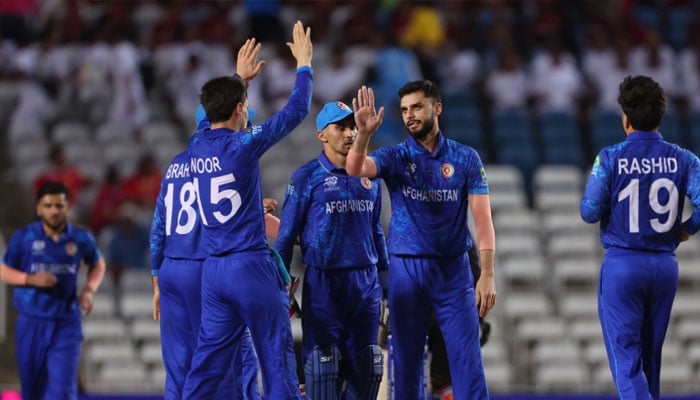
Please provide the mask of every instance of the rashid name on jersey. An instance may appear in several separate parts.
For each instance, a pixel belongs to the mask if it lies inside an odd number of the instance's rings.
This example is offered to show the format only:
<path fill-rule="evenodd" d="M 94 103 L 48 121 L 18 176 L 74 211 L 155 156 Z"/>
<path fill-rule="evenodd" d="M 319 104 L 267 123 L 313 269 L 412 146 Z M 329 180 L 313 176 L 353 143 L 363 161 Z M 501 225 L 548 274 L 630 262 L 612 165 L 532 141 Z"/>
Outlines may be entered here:
<path fill-rule="evenodd" d="M 387 184 L 393 205 L 404 204 L 392 207 L 392 215 L 389 228 L 388 250 L 390 254 L 400 255 L 441 256 L 452 256 L 465 253 L 473 244 L 467 227 L 468 215 L 468 194 L 488 194 L 489 190 L 483 165 L 477 152 L 472 148 L 446 138 L 440 131 L 438 145 L 434 153 L 430 153 L 410 135 L 406 141 L 394 146 L 381 148 L 370 154 L 377 166 L 377 176 L 382 177 Z"/>
<path fill-rule="evenodd" d="M 604 248 L 619 248 L 643 251 L 674 252 L 679 243 L 684 202 L 686 194 L 695 208 L 689 220 L 684 223 L 686 228 L 692 235 L 700 226 L 700 162 L 695 154 L 674 144 L 664 141 L 659 132 L 634 132 L 627 136 L 626 140 L 615 145 L 604 148 L 596 158 L 580 206 L 581 217 L 587 222 L 601 221 L 600 228 L 601 241 Z M 688 176 L 687 182 L 683 177 Z"/>
<path fill-rule="evenodd" d="M 303 262 L 308 265 L 323 269 L 377 265 L 379 269 L 386 268 L 388 260 L 380 216 L 381 206 L 381 186 L 379 179 L 360 178 L 349 176 L 344 169 L 335 167 L 322 151 L 320 156 L 299 168 L 293 175 L 288 184 L 281 216 L 280 230 L 275 245 L 287 267 L 291 263 L 293 246 L 297 237 L 301 238 Z"/>

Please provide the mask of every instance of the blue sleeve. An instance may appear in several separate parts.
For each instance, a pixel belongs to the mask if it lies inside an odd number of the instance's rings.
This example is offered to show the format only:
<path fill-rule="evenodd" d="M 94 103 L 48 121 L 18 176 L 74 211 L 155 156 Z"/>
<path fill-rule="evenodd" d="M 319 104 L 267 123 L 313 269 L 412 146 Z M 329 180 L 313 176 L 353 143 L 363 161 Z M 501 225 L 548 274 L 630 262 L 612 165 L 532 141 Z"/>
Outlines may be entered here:
<path fill-rule="evenodd" d="M 310 110 L 313 86 L 313 70 L 309 67 L 302 67 L 296 70 L 296 78 L 295 85 L 288 101 L 284 107 L 267 120 L 260 125 L 255 125 L 249 128 L 252 140 L 257 142 L 250 155 L 252 160 L 257 160 L 273 145 L 278 142 L 295 129 L 306 117 Z"/>
<path fill-rule="evenodd" d="M 604 150 L 599 153 L 594 162 L 580 205 L 580 213 L 583 220 L 588 223 L 594 223 L 600 221 L 609 210 L 611 193 L 611 177 L 610 170 L 608 166 L 609 161 L 606 151 Z"/>
<path fill-rule="evenodd" d="M 22 234 L 23 230 L 15 232 L 11 237 L 8 243 L 6 251 L 3 258 L 3 263 L 13 268 L 17 269 L 21 269 L 22 265 Z"/>
<path fill-rule="evenodd" d="M 683 225 L 689 234 L 695 234 L 700 228 L 700 161 L 696 155 L 690 151 L 686 151 L 690 164 L 688 172 L 687 196 L 689 197 L 690 201 L 694 208 L 690 218 L 683 223 Z"/>
<path fill-rule="evenodd" d="M 90 269 L 91 269 L 97 264 L 98 260 L 102 257 L 97 247 L 96 241 L 94 236 L 89 232 L 85 232 L 85 236 L 84 241 L 85 241 L 86 251 L 83 260 Z"/>
<path fill-rule="evenodd" d="M 487 177 L 483 164 L 479 155 L 473 148 L 468 148 L 470 164 L 469 165 L 467 183 L 468 181 L 468 189 L 467 187 L 468 194 L 488 194 L 489 192 Z"/>
<path fill-rule="evenodd" d="M 372 152 L 369 156 L 374 160 L 377 170 L 377 177 L 380 177 L 384 179 L 388 179 L 392 175 L 391 171 L 392 161 L 392 152 L 391 147 L 382 147 Z"/>
<path fill-rule="evenodd" d="M 308 208 L 310 189 L 306 188 L 306 178 L 297 170 L 293 175 L 288 183 L 281 214 L 279 231 L 275 244 L 275 248 L 279 253 L 286 267 L 289 270 L 293 256 L 293 247 L 297 239 L 301 234 L 306 217 Z"/>
<path fill-rule="evenodd" d="M 388 256 L 384 232 L 381 219 L 381 203 L 382 199 L 381 180 L 377 179 L 376 181 L 377 185 L 377 193 L 376 206 L 373 211 L 374 229 L 373 235 L 374 237 L 374 242 L 377 255 L 377 263 L 376 265 L 378 270 L 384 270 L 388 269 Z"/>
<path fill-rule="evenodd" d="M 151 276 L 157 276 L 163 260 L 164 259 L 165 233 L 165 214 L 164 189 L 168 186 L 161 183 L 161 187 L 157 197 L 151 228 L 149 241 L 150 245 Z"/>

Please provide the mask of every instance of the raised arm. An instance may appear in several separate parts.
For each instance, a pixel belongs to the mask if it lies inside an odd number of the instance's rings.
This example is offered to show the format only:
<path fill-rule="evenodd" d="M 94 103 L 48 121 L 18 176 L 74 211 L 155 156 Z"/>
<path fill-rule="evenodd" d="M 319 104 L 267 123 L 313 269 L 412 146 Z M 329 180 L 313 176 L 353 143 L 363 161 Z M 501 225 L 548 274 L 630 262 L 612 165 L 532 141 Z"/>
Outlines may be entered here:
<path fill-rule="evenodd" d="M 355 122 L 358 130 L 353 143 L 346 160 L 346 170 L 349 174 L 354 176 L 375 177 L 377 174 L 377 168 L 375 162 L 371 158 L 367 157 L 368 144 L 372 134 L 378 129 L 382 122 L 384 113 L 384 107 L 380 107 L 378 113 L 375 107 L 375 102 L 373 90 L 363 85 L 358 91 L 357 97 L 352 100 Z"/>
<path fill-rule="evenodd" d="M 266 62 L 265 60 L 256 61 L 261 48 L 261 44 L 256 42 L 256 38 L 247 39 L 247 40 L 239 50 L 237 57 L 237 64 L 236 73 L 247 82 L 255 78 L 261 71 Z"/>
<path fill-rule="evenodd" d="M 293 30 L 293 42 L 287 42 L 286 44 L 290 49 L 297 62 L 297 69 L 304 67 L 311 67 L 311 62 L 313 54 L 313 47 L 310 35 L 310 27 L 304 27 L 301 21 L 297 21 L 294 25 Z"/>

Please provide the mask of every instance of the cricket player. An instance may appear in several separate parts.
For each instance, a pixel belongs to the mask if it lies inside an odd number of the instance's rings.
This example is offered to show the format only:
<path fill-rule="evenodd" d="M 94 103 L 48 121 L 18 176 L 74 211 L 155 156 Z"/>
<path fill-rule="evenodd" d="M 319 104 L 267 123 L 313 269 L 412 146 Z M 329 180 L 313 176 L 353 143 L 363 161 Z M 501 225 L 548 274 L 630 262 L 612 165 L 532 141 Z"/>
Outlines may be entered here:
<path fill-rule="evenodd" d="M 406 140 L 398 145 L 376 149 L 368 158 L 367 151 L 369 139 L 381 122 L 385 109 L 375 110 L 373 90 L 363 87 L 352 101 L 358 133 L 347 158 L 346 169 L 350 175 L 383 178 L 390 194 L 392 211 L 387 246 L 391 256 L 388 277 L 388 291 L 394 355 L 395 397 L 403 400 L 424 399 L 423 364 L 425 340 L 433 310 L 445 340 L 455 399 L 488 399 L 488 394 L 479 344 L 479 316 L 485 317 L 495 304 L 494 259 L 495 240 L 486 176 L 481 160 L 475 150 L 446 138 L 439 128 L 438 118 L 442 111 L 439 88 L 432 81 L 410 81 L 399 90 L 400 104 L 403 121 L 410 134 Z M 470 207 L 474 218 L 482 272 L 475 287 L 467 250 L 473 245 L 467 224 L 467 212 Z"/>
<path fill-rule="evenodd" d="M 626 77 L 619 87 L 618 101 L 622 110 L 621 122 L 626 136 L 624 141 L 602 149 L 596 158 L 581 201 L 580 212 L 583 220 L 589 223 L 600 222 L 600 238 L 605 251 L 600 273 L 598 292 L 598 310 L 612 374 L 620 399 L 659 399 L 660 390 L 661 352 L 678 283 L 678 264 L 675 254 L 676 247 L 700 228 L 700 162 L 694 153 L 666 141 L 658 130 L 666 109 L 666 95 L 658 83 L 646 76 Z M 681 221 L 686 195 L 694 207 L 692 215 L 685 223 Z"/>
<path fill-rule="evenodd" d="M 302 293 L 302 361 L 304 366 L 306 394 L 308 398 L 316 400 L 332 400 L 342 398 L 341 387 L 346 382 L 345 399 L 376 399 L 382 375 L 383 356 L 377 340 L 382 292 L 378 270 L 386 274 L 388 259 L 380 216 L 381 202 L 380 180 L 348 176 L 345 170 L 345 160 L 356 133 L 353 112 L 344 102 L 327 102 L 316 118 L 317 135 L 323 146 L 323 150 L 318 157 L 296 170 L 289 181 L 281 216 L 280 231 L 275 245 L 287 267 L 291 264 L 294 244 L 299 237 L 303 260 L 307 264 Z"/>
<path fill-rule="evenodd" d="M 309 30 L 298 20 L 293 27 L 293 41 L 286 43 L 297 61 L 295 86 L 286 105 L 265 122 L 246 128 L 248 116 L 247 83 L 238 76 L 211 79 L 202 87 L 200 99 L 211 125 L 211 130 L 201 132 L 189 143 L 190 171 L 197 196 L 197 208 L 203 228 L 201 241 L 207 255 L 202 271 L 202 315 L 200 333 L 183 394 L 183 399 L 204 399 L 212 397 L 233 357 L 233 346 L 249 327 L 262 372 L 264 396 L 268 399 L 300 399 L 288 309 L 289 299 L 283 278 L 267 243 L 262 205 L 259 159 L 267 150 L 298 126 L 309 112 L 312 92 L 312 45 Z"/>
<path fill-rule="evenodd" d="M 0 280 L 14 286 L 13 303 L 18 312 L 15 330 L 16 353 L 23 400 L 55 399 L 60 400 L 78 400 L 78 368 L 82 339 L 81 311 L 85 316 L 91 312 L 95 294 L 103 279 L 106 267 L 105 262 L 96 246 L 95 239 L 92 234 L 67 222 L 70 206 L 68 188 L 61 182 L 47 181 L 38 188 L 36 196 L 36 210 L 39 220 L 16 231 L 11 237 L 0 268 Z M 77 278 L 82 261 L 88 266 L 87 280 L 77 296 Z"/>

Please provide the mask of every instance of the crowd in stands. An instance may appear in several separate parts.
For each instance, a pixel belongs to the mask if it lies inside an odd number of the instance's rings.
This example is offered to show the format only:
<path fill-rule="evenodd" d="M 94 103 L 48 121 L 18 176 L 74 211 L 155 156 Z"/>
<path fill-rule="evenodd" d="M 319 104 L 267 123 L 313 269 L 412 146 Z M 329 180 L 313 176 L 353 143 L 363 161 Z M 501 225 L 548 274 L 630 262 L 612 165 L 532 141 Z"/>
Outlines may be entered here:
<path fill-rule="evenodd" d="M 441 120 L 446 135 L 476 147 L 486 163 L 515 164 L 528 176 L 538 164 L 565 163 L 585 168 L 602 145 L 622 139 L 616 96 L 619 82 L 628 74 L 652 75 L 670 96 L 669 133 L 673 139 L 697 151 L 700 145 L 700 0 L 588 0 L 376 1 L 372 0 L 324 1 L 262 0 L 219 1 L 199 0 L 108 1 L 92 0 L 0 0 L 0 125 L 11 152 L 17 143 L 16 162 L 29 191 L 35 182 L 58 176 L 66 178 L 83 210 L 77 215 L 99 234 L 104 228 L 130 218 L 147 226 L 164 165 L 193 131 L 199 88 L 209 78 L 235 72 L 235 52 L 247 36 L 262 42 L 266 68 L 249 90 L 249 102 L 263 119 L 284 102 L 291 88 L 294 64 L 283 44 L 291 23 L 299 18 L 311 27 L 314 40 L 315 106 L 337 99 L 349 101 L 361 83 L 374 86 L 378 103 L 387 109 L 384 123 L 376 135 L 378 144 L 396 143 L 404 134 L 399 112 L 397 89 L 408 81 L 427 77 L 442 86 L 445 113 Z M 57 126 L 76 121 L 87 127 L 90 144 L 75 148 L 76 136 L 59 137 Z M 177 140 L 168 144 L 151 129 L 157 122 L 174 128 Z M 606 110 L 614 116 L 597 137 L 596 123 Z M 35 156 L 24 159 L 18 143 L 33 142 Z M 32 141 L 42 137 L 50 144 L 46 149 Z M 136 206 L 139 212 L 120 210 L 124 204 Z"/>

